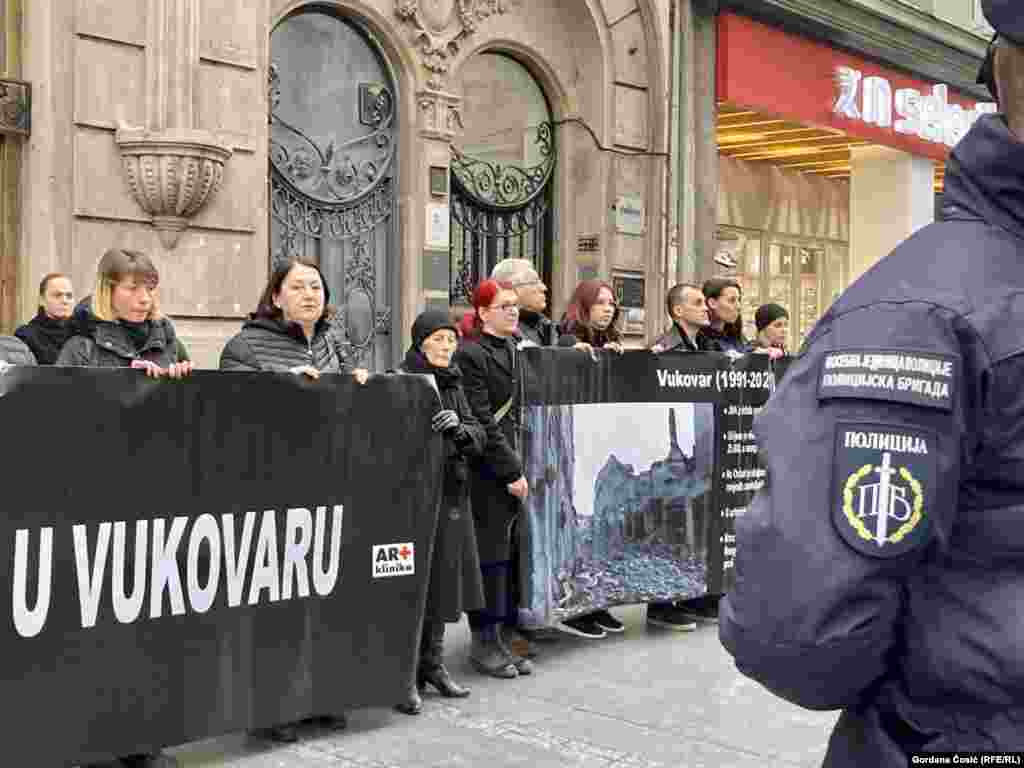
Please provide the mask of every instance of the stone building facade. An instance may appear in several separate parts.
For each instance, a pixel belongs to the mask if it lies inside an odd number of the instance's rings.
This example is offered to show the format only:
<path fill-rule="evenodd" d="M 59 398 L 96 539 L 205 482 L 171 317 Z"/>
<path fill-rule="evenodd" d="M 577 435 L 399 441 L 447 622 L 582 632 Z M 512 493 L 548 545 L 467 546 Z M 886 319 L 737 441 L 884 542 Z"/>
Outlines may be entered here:
<path fill-rule="evenodd" d="M 300 251 L 321 259 L 353 353 L 380 370 L 392 364 L 406 343 L 411 319 L 427 304 L 447 304 L 466 262 L 526 254 L 544 260 L 557 319 L 581 276 L 628 277 L 647 307 L 659 308 L 665 287 L 669 106 L 669 0 L 30 0 L 2 0 L 6 75 L 33 83 L 32 130 L 28 139 L 5 139 L 1 154 L 4 265 L 2 332 L 34 313 L 38 278 L 50 270 L 70 273 L 80 296 L 91 291 L 96 262 L 108 246 L 137 248 L 151 253 L 161 272 L 161 301 L 200 366 L 215 367 L 223 344 L 254 308 L 275 256 Z M 497 95 L 496 76 L 511 69 L 542 96 L 539 119 L 517 89 Z M 658 310 L 635 316 L 637 334 L 650 334 L 662 320 Z M 477 162 L 456 179 L 452 162 L 469 157 Z M 542 193 L 543 211 L 524 206 Z M 539 211 L 545 229 L 532 226 Z"/>

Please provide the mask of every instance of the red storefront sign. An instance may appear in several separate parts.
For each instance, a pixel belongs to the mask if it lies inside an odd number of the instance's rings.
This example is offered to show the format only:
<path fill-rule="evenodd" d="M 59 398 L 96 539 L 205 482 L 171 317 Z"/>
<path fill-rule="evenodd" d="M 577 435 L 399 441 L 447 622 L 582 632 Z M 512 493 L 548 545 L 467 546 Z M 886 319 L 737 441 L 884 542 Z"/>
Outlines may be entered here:
<path fill-rule="evenodd" d="M 718 27 L 717 98 L 721 102 L 820 127 L 836 128 L 859 138 L 937 160 L 945 160 L 949 150 L 982 114 L 996 111 L 996 104 L 964 97 L 943 84 L 928 83 L 810 39 L 800 37 L 734 14 L 721 14 Z"/>

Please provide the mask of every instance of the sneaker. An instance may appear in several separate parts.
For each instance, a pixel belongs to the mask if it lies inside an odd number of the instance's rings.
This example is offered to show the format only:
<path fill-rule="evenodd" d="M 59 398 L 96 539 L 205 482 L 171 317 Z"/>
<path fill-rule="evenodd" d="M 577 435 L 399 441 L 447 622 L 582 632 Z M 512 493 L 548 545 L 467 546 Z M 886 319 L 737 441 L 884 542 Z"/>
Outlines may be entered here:
<path fill-rule="evenodd" d="M 650 603 L 647 607 L 647 624 L 657 627 L 682 632 L 694 631 L 697 627 L 697 623 L 689 614 L 670 603 Z"/>
<path fill-rule="evenodd" d="M 590 639 L 600 639 L 607 636 L 605 630 L 593 622 L 590 614 L 560 622 L 557 627 L 562 631 L 575 636 Z"/>
<path fill-rule="evenodd" d="M 719 596 L 703 596 L 687 601 L 682 601 L 676 604 L 676 609 L 686 615 L 693 621 L 702 624 L 718 624 Z"/>
<path fill-rule="evenodd" d="M 606 610 L 601 610 L 589 615 L 592 622 L 605 631 L 611 633 L 621 633 L 625 631 L 625 625 L 619 621 Z"/>

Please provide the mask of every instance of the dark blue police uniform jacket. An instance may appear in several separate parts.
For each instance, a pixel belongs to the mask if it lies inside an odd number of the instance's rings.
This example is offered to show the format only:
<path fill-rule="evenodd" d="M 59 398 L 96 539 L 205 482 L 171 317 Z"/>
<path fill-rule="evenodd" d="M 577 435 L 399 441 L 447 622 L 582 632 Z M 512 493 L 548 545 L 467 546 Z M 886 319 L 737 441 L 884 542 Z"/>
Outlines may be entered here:
<path fill-rule="evenodd" d="M 943 221 L 923 228 L 856 281 L 820 320 L 754 425 L 768 471 L 766 485 L 737 524 L 736 588 L 720 605 L 720 638 L 741 671 L 787 700 L 809 709 L 843 709 L 824 762 L 829 768 L 906 766 L 908 751 L 1024 749 L 1024 145 L 1011 135 L 1002 116 L 983 117 L 955 149 L 947 168 Z"/>

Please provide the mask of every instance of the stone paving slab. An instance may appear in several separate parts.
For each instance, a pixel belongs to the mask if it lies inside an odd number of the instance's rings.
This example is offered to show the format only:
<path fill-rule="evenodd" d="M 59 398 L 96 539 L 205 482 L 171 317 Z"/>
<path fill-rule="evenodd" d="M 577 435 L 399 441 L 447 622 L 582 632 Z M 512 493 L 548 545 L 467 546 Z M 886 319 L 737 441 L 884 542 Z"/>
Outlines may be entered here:
<path fill-rule="evenodd" d="M 428 694 L 422 716 L 408 717 L 387 709 L 366 709 L 350 713 L 348 730 L 328 733 L 313 727 L 303 730 L 298 745 L 277 745 L 241 733 L 174 749 L 185 768 L 321 768 L 543 768 L 589 766 L 600 768 L 809 768 L 820 764 L 836 713 L 806 712 L 783 702 L 739 674 L 717 640 L 717 628 L 711 625 L 686 634 L 646 628 L 642 607 L 630 607 L 614 611 L 628 626 L 625 634 L 594 642 L 569 637 L 541 645 L 536 674 L 509 681 L 484 678 L 471 671 L 466 661 L 469 639 L 465 623 L 451 629 L 446 646 L 447 663 L 455 678 L 474 689 L 469 699 L 451 700 Z"/>

